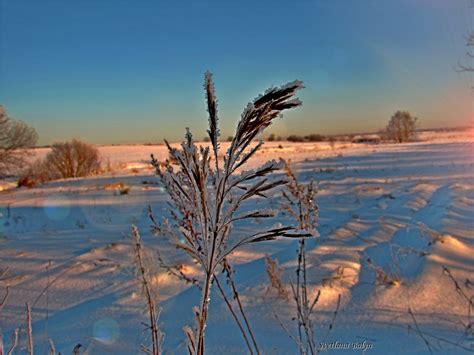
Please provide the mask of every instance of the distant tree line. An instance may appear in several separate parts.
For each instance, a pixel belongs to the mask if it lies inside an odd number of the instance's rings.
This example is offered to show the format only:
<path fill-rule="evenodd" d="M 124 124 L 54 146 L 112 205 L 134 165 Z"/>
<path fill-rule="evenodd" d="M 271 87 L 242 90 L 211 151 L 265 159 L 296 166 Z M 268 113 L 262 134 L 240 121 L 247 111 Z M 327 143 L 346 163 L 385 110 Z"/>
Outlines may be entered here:
<path fill-rule="evenodd" d="M 416 132 L 418 125 L 418 118 L 414 117 L 407 111 L 398 111 L 393 114 L 385 128 L 379 131 L 380 140 L 397 142 L 398 143 L 402 143 L 412 141 L 416 138 Z M 341 136 L 314 134 L 310 134 L 305 136 L 301 135 L 291 134 L 285 139 L 290 142 L 328 142 L 332 143 L 337 140 L 350 141 L 354 138 L 355 134 L 349 134 Z M 279 141 L 284 140 L 280 137 L 277 137 L 273 134 L 269 134 L 267 141 Z"/>

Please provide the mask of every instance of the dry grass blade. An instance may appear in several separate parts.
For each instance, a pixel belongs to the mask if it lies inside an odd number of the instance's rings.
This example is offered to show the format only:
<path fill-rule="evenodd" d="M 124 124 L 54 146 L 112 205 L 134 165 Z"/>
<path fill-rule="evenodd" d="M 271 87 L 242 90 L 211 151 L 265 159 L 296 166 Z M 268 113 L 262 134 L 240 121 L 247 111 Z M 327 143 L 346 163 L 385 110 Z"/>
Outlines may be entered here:
<path fill-rule="evenodd" d="M 219 142 L 218 141 L 220 133 L 218 127 L 217 106 L 217 102 L 214 85 L 212 79 L 212 75 L 209 71 L 205 73 L 205 81 L 204 86 L 206 93 L 207 108 L 209 115 L 209 130 L 207 131 L 213 148 L 216 170 L 217 171 L 219 170 L 218 159 Z"/>

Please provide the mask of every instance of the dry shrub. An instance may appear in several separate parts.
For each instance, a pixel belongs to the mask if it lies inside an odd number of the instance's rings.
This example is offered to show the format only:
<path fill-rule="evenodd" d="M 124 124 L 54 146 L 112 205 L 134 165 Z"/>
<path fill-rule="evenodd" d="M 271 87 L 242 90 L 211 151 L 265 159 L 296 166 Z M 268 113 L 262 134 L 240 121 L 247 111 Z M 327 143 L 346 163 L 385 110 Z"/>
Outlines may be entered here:
<path fill-rule="evenodd" d="M 31 178 L 32 177 L 26 176 L 22 176 L 24 177 L 20 177 L 17 183 L 17 187 L 21 187 L 32 188 L 36 186 L 36 181 Z"/>
<path fill-rule="evenodd" d="M 375 274 L 375 285 L 378 286 L 394 287 L 398 287 L 402 284 L 402 280 L 399 272 L 391 271 L 387 271 L 383 268 L 375 264 L 372 259 L 368 258 L 366 259 L 368 267 L 373 270 Z"/>
<path fill-rule="evenodd" d="M 311 134 L 309 135 L 304 137 L 307 141 L 312 142 L 321 142 L 325 140 L 326 138 L 326 137 L 320 134 Z"/>
<path fill-rule="evenodd" d="M 84 142 L 75 139 L 70 142 L 56 143 L 52 146 L 52 149 L 46 156 L 44 160 L 38 159 L 33 162 L 29 166 L 20 177 L 17 183 L 18 187 L 27 187 L 31 188 L 49 181 L 64 178 L 82 177 L 100 173 L 101 169 L 101 163 L 98 150 L 93 146 Z"/>
<path fill-rule="evenodd" d="M 305 140 L 306 139 L 302 136 L 296 135 L 291 135 L 287 137 L 287 140 L 291 142 L 304 142 Z"/>
<path fill-rule="evenodd" d="M 130 186 L 126 185 L 122 186 L 119 190 L 119 193 L 120 195 L 124 195 L 128 194 L 130 190 Z"/>
<path fill-rule="evenodd" d="M 53 175 L 41 159 L 37 159 L 32 163 L 29 166 L 26 170 L 20 177 L 18 181 L 18 187 L 26 187 L 31 188 L 49 181 L 53 179 Z"/>
<path fill-rule="evenodd" d="M 112 190 L 117 192 L 121 195 L 123 195 L 128 194 L 131 188 L 131 187 L 123 182 L 116 182 L 118 183 L 114 183 L 106 184 L 104 187 L 105 190 Z"/>
<path fill-rule="evenodd" d="M 89 144 L 76 139 L 71 140 L 73 141 L 67 142 L 54 143 L 51 150 L 47 155 L 44 161 L 45 166 L 52 172 L 53 176 L 57 176 L 60 178 L 69 178 L 82 177 L 99 173 L 100 172 L 101 164 L 100 156 L 97 148 Z"/>

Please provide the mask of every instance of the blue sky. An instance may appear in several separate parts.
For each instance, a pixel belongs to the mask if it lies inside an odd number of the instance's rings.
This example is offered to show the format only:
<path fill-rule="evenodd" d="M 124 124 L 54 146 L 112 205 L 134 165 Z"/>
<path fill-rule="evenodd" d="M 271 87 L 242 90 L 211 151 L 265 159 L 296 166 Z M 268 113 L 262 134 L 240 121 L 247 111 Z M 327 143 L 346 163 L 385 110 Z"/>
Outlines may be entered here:
<path fill-rule="evenodd" d="M 467 125 L 473 120 L 471 76 L 455 71 L 457 62 L 465 59 L 465 35 L 472 27 L 472 14 L 468 0 L 338 0 L 237 1 L 53 0 L 33 1 L 0 0 L 0 101 L 12 117 L 27 122 L 38 130 L 41 145 L 76 137 L 95 143 L 159 142 L 163 139 L 179 140 L 188 125 L 198 138 L 204 137 L 207 120 L 202 84 L 204 71 L 214 72 L 223 135 L 229 136 L 246 103 L 271 85 L 279 85 L 295 79 L 304 80 L 306 88 L 300 95 L 304 107 L 287 114 L 267 131 L 282 135 L 314 132 L 326 134 L 375 131 L 384 126 L 393 112 L 399 109 L 408 110 L 418 117 L 422 127 Z"/>

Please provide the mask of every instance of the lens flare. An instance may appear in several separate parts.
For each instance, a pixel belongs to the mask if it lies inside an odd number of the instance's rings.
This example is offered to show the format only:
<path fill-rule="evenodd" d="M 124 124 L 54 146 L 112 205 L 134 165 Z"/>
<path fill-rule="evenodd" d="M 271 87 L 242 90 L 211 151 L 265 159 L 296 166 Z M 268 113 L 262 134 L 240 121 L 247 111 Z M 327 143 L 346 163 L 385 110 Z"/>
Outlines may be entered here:
<path fill-rule="evenodd" d="M 114 343 L 118 339 L 120 332 L 120 328 L 118 323 L 114 319 L 110 318 L 104 318 L 95 322 L 93 326 L 93 337 L 97 340 L 105 344 L 110 345 Z"/>
<path fill-rule="evenodd" d="M 64 220 L 69 216 L 71 208 L 71 204 L 70 200 L 66 197 L 56 197 L 54 198 L 48 198 L 44 200 L 43 205 L 43 209 L 47 217 L 51 220 L 56 221 L 60 221 Z"/>

